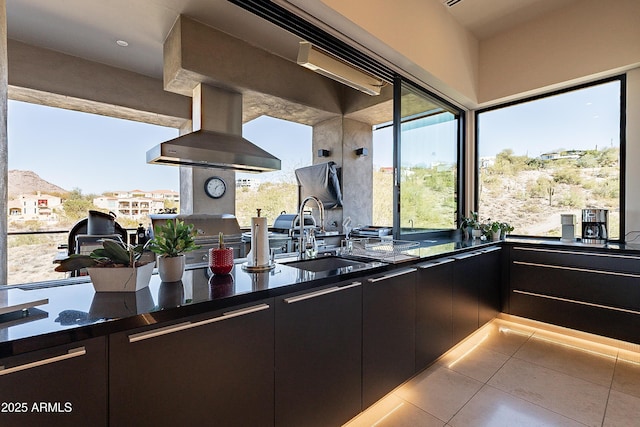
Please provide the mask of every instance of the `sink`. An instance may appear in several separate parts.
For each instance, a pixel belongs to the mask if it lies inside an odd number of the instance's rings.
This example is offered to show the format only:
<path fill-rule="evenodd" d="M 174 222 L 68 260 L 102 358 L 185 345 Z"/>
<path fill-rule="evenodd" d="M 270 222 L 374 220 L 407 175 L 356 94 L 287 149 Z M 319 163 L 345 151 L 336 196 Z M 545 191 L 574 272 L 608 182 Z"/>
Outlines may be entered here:
<path fill-rule="evenodd" d="M 285 265 L 311 272 L 322 272 L 334 270 L 346 267 L 362 267 L 367 265 L 366 263 L 332 256 L 326 256 L 328 257 L 323 257 L 305 260 L 288 262 Z"/>

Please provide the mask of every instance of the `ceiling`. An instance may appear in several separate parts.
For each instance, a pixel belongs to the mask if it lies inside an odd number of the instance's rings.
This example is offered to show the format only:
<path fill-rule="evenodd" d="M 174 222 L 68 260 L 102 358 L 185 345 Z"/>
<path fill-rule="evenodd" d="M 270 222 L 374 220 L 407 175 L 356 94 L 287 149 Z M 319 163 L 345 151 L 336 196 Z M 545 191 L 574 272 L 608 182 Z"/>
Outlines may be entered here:
<path fill-rule="evenodd" d="M 224 0 L 18 0 L 7 2 L 8 37 L 30 44 L 62 52 L 157 78 L 162 78 L 163 58 L 163 43 L 178 15 L 183 14 L 235 36 L 280 56 L 294 60 L 297 54 L 298 38 Z M 459 23 L 469 29 L 477 38 L 482 39 L 578 0 L 462 0 L 451 7 L 444 5 Z M 124 40 L 130 44 L 126 47 L 119 47 L 116 40 Z"/>
<path fill-rule="evenodd" d="M 485 39 L 508 29 L 522 24 L 552 11 L 557 10 L 577 1 L 578 0 L 461 0 L 457 2 L 453 0 L 440 0 L 445 5 L 454 3 L 452 7 L 447 7 L 448 11 L 453 15 L 457 22 L 474 34 L 480 40 Z"/>

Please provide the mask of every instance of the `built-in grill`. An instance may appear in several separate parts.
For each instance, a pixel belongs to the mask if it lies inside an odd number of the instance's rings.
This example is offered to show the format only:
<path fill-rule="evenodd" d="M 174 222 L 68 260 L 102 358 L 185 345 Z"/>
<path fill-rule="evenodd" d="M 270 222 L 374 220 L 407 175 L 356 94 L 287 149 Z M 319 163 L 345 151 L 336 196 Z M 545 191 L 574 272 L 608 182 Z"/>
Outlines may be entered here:
<path fill-rule="evenodd" d="M 293 237 L 299 233 L 299 227 L 300 223 L 298 214 L 290 214 L 282 212 L 275 220 L 272 228 L 273 232 L 288 234 L 288 235 Z M 314 217 L 310 214 L 304 213 L 304 229 L 315 229 L 317 226 Z"/>
<path fill-rule="evenodd" d="M 244 258 L 249 250 L 248 244 L 242 238 L 242 233 L 236 217 L 230 214 L 197 214 L 187 215 L 165 214 L 155 214 L 150 216 L 154 228 L 158 225 L 164 224 L 168 219 L 179 218 L 187 224 L 193 224 L 197 232 L 195 240 L 200 249 L 186 253 L 186 264 L 208 263 L 208 259 L 209 249 L 218 247 L 219 237 L 221 231 L 224 235 L 224 240 L 225 246 L 234 250 L 234 258 Z"/>

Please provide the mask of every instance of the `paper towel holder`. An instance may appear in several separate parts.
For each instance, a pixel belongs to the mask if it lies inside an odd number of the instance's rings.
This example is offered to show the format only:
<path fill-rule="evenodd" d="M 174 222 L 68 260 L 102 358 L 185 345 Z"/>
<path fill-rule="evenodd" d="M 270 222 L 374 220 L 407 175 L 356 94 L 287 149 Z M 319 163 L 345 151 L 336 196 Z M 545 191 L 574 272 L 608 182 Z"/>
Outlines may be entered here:
<path fill-rule="evenodd" d="M 275 268 L 274 258 L 275 256 L 275 250 L 271 248 L 271 251 L 268 264 L 262 265 L 257 265 L 257 253 L 254 253 L 254 260 L 249 260 L 241 265 L 241 267 L 244 271 L 251 272 L 261 272 L 268 271 Z M 260 218 L 261 211 L 262 209 L 258 208 L 256 213 L 258 218 Z M 252 245 L 255 241 L 254 236 L 252 236 Z M 253 253 L 253 246 L 252 251 Z"/>

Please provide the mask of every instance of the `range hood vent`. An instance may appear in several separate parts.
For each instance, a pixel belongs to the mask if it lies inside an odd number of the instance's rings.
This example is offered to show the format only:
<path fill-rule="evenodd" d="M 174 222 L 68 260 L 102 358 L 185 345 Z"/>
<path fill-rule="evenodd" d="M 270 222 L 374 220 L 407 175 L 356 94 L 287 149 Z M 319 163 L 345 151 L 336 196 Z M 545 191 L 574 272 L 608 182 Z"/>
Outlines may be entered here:
<path fill-rule="evenodd" d="M 281 169 L 281 161 L 244 138 L 238 135 L 201 129 L 162 143 L 147 151 L 146 156 L 147 163 L 177 165 L 234 170 L 255 173 L 274 171 Z"/>

